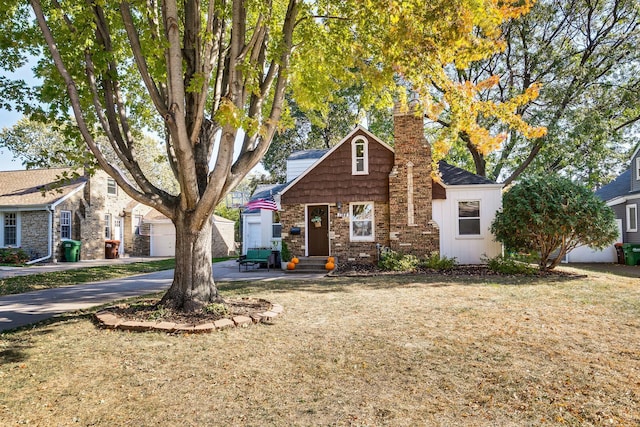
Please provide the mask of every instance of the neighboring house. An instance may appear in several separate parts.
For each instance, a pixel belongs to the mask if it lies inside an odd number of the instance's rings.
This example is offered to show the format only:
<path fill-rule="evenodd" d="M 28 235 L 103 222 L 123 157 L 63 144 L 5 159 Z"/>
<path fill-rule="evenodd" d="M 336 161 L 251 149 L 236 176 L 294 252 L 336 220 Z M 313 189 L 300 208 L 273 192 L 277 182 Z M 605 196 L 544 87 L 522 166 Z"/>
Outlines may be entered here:
<path fill-rule="evenodd" d="M 614 212 L 618 226 L 619 234 L 618 243 L 633 243 L 640 244 L 640 232 L 638 228 L 638 211 L 640 203 L 640 147 L 631 156 L 630 167 L 621 174 L 613 181 L 596 191 L 595 194 L 607 204 Z M 601 251 L 592 250 L 585 246 L 577 248 L 567 255 L 567 262 L 617 262 L 616 248 L 612 245 Z"/>
<path fill-rule="evenodd" d="M 494 240 L 488 228 L 501 204 L 501 185 L 443 162 L 439 163 L 441 182 L 432 182 L 430 147 L 424 137 L 423 118 L 397 109 L 394 115 L 395 131 L 395 147 L 390 147 L 360 125 L 330 150 L 295 153 L 290 157 L 287 166 L 287 184 L 261 190 L 251 199 L 272 195 L 280 205 L 278 224 L 281 230 L 281 239 L 287 242 L 291 253 L 300 256 L 336 256 L 339 261 L 376 262 L 380 247 L 388 247 L 399 252 L 424 256 L 436 251 L 446 257 L 456 257 L 459 263 L 481 263 L 484 256 L 492 257 L 501 253 L 501 245 Z M 268 247 L 266 240 L 276 240 L 275 233 L 268 230 L 267 224 L 275 230 L 276 217 L 270 222 L 266 212 L 244 212 L 244 250 L 257 246 Z M 250 226 L 252 216 L 260 226 Z M 301 171 L 298 162 L 308 162 Z"/>
<path fill-rule="evenodd" d="M 115 180 L 99 169 L 92 177 L 80 176 L 70 180 L 59 186 L 54 185 L 63 175 L 70 176 L 74 170 L 66 168 L 0 172 L 0 247 L 20 247 L 30 256 L 30 263 L 58 261 L 63 260 L 62 242 L 66 240 L 81 241 L 80 259 L 105 259 L 105 240 L 116 240 L 120 242 L 118 250 L 120 256 L 173 256 L 173 253 L 159 252 L 162 245 L 169 246 L 175 241 L 175 230 L 169 220 L 150 208 L 134 201 L 117 186 Z M 215 216 L 212 240 L 213 256 L 226 256 L 234 252 L 234 222 Z"/>
<path fill-rule="evenodd" d="M 62 260 L 61 242 L 65 240 L 78 240 L 82 242 L 80 254 L 81 259 L 98 259 L 105 257 L 105 240 L 124 240 L 124 207 L 132 200 L 119 189 L 114 180 L 101 171 L 97 171 L 91 178 L 83 176 L 70 180 L 58 187 L 53 184 L 65 174 L 71 176 L 73 169 L 59 168 L 0 172 L 0 215 L 2 223 L 0 234 L 0 247 L 20 247 L 28 254 L 32 262 Z M 124 251 L 121 245 L 120 252 Z"/>

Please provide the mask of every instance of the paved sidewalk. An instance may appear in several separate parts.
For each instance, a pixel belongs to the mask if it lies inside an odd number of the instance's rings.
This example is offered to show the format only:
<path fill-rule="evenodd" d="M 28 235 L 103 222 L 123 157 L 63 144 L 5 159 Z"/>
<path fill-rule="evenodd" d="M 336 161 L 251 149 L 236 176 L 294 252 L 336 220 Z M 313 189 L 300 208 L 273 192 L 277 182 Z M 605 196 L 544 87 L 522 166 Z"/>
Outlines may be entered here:
<path fill-rule="evenodd" d="M 0 279 L 11 277 L 29 275 L 57 271 L 74 269 L 99 266 L 119 264 L 125 264 L 149 261 L 158 261 L 168 258 L 162 257 L 121 257 L 123 258 L 110 259 L 88 260 L 83 260 L 76 262 L 63 262 L 40 264 L 24 267 L 0 266 Z"/>
<path fill-rule="evenodd" d="M 164 291 L 169 288 L 173 278 L 173 270 L 163 271 L 100 282 L 50 289 L 0 297 L 0 331 L 5 331 L 53 317 L 59 314 L 88 308 L 135 296 Z M 269 272 L 263 269 L 238 272 L 238 265 L 234 259 L 214 264 L 214 278 L 218 281 L 268 281 L 280 279 L 288 274 L 284 271 L 271 269 Z M 317 280 L 323 278 L 324 274 L 312 273 L 310 274 L 295 274 L 296 279 L 309 279 Z M 77 265 L 82 263 L 68 263 Z"/>

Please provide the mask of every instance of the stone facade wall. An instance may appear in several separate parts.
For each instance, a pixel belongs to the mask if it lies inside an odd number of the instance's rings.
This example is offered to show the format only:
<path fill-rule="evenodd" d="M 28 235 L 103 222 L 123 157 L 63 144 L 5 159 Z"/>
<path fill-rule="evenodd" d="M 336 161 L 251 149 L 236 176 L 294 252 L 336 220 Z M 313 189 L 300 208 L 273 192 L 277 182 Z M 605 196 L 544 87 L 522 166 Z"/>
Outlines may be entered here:
<path fill-rule="evenodd" d="M 395 156 L 394 168 L 389 176 L 390 200 L 390 247 L 397 252 L 423 256 L 439 249 L 439 231 L 432 221 L 432 203 L 431 156 L 430 147 L 424 136 L 424 127 L 422 115 L 415 115 L 412 111 L 403 112 L 398 107 L 394 112 Z"/>
<path fill-rule="evenodd" d="M 30 259 L 37 259 L 48 255 L 48 235 L 46 232 L 49 226 L 49 211 L 24 211 L 20 213 L 21 223 L 21 246 L 25 251 L 29 255 Z"/>
<path fill-rule="evenodd" d="M 62 247 L 60 219 L 61 211 L 70 211 L 72 220 L 71 229 L 71 239 L 74 240 L 82 241 L 80 259 L 95 259 L 93 258 L 87 258 L 82 252 L 84 248 L 83 235 L 86 219 L 86 205 L 83 199 L 83 193 L 79 192 L 74 194 L 60 204 L 56 206 L 53 217 L 53 258 L 59 261 L 64 260 L 64 251 Z"/>
<path fill-rule="evenodd" d="M 105 215 L 110 213 L 111 217 L 110 227 L 112 232 L 111 240 L 120 240 L 120 236 L 113 235 L 115 220 L 120 218 L 124 236 L 131 231 L 127 228 L 124 219 L 126 206 L 133 200 L 118 187 L 115 195 L 108 194 L 107 189 L 108 175 L 104 172 L 99 170 L 91 178 L 85 187 L 85 199 L 87 203 L 86 216 L 82 226 L 82 237 L 81 258 L 86 259 L 99 259 L 104 258 L 105 252 Z"/>
<path fill-rule="evenodd" d="M 142 220 L 142 225 L 136 230 L 138 217 L 142 217 L 152 210 L 150 207 L 140 204 L 136 204 L 132 207 L 130 206 L 126 211 L 123 221 L 124 225 L 124 247 L 125 253 L 135 256 L 149 256 L 150 252 L 150 225 L 146 223 L 146 226 Z"/>

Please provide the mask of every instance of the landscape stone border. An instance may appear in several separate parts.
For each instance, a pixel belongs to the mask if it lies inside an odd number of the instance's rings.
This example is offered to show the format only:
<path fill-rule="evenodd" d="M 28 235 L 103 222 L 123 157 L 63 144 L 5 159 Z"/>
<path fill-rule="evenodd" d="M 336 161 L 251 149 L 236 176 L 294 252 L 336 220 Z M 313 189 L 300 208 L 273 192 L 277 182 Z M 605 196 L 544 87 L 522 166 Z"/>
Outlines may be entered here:
<path fill-rule="evenodd" d="M 195 325 L 189 324 L 168 322 L 138 321 L 125 320 L 118 316 L 108 309 L 103 310 L 95 314 L 95 318 L 100 326 L 107 329 L 114 329 L 140 332 L 153 331 L 169 333 L 209 333 L 215 331 L 238 327 L 247 327 L 255 323 L 268 322 L 274 319 L 284 312 L 283 306 L 279 304 L 271 303 L 271 308 L 264 312 L 254 314 L 250 316 L 236 316 L 230 319 L 226 318 L 220 319 L 213 322 L 203 323 Z"/>

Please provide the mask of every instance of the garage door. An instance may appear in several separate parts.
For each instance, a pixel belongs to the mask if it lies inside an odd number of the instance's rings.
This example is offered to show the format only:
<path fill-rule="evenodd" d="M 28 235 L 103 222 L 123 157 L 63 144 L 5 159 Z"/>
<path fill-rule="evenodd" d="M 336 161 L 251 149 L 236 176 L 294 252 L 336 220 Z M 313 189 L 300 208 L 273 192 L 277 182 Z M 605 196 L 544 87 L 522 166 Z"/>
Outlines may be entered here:
<path fill-rule="evenodd" d="M 158 223 L 154 224 L 151 224 L 150 235 L 150 256 L 168 256 L 170 257 L 175 256 L 175 226 L 171 223 Z"/>

